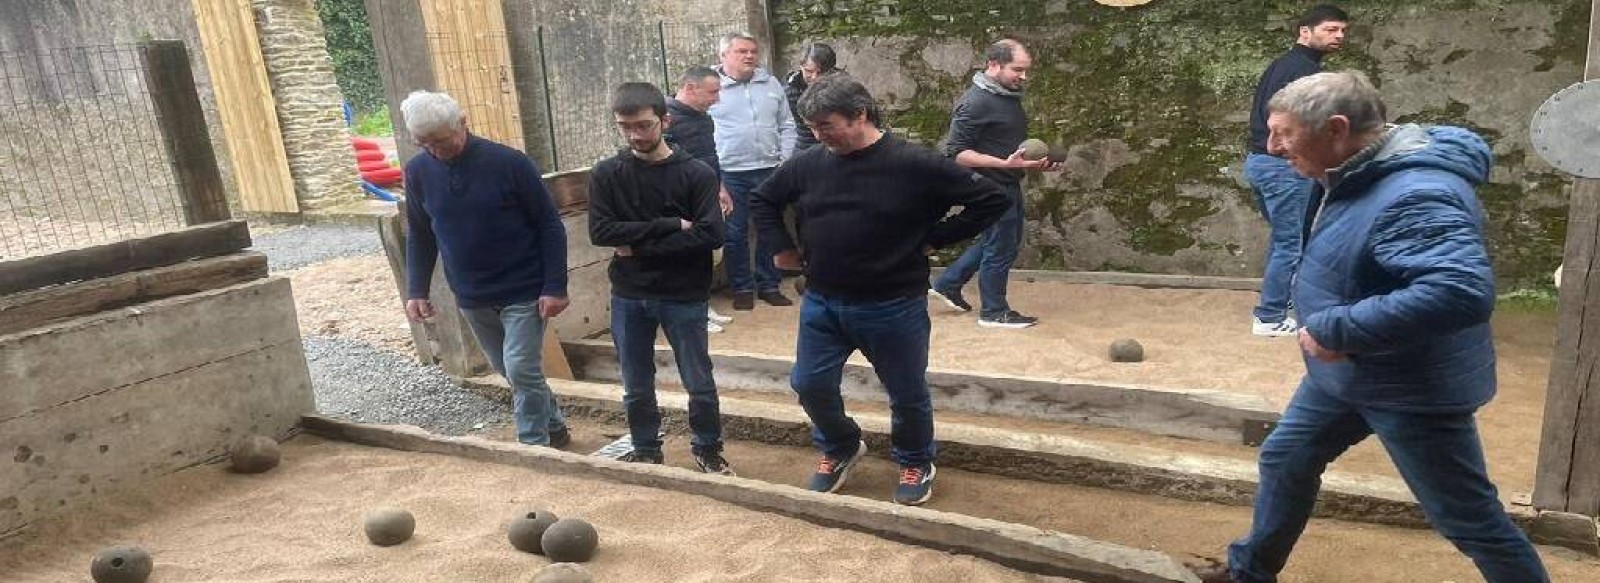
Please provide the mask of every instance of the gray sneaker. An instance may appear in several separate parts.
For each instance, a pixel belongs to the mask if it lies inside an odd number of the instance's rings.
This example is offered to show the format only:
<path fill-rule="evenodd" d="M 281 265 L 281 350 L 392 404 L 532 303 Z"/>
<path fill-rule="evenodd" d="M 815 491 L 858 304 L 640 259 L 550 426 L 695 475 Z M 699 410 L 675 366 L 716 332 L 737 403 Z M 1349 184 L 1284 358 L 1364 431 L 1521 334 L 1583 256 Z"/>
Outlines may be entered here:
<path fill-rule="evenodd" d="M 1038 318 L 1024 315 L 1015 311 L 1008 311 L 997 316 L 988 316 L 980 317 L 978 322 L 979 326 L 986 327 L 1017 329 L 1029 327 L 1038 324 Z"/>

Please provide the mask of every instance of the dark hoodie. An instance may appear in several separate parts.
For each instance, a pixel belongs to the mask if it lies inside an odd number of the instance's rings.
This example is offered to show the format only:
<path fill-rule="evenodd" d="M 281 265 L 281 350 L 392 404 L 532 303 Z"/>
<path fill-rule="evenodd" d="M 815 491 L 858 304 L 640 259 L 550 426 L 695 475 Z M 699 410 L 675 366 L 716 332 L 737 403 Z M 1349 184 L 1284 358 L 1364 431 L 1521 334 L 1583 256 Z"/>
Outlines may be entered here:
<path fill-rule="evenodd" d="M 799 113 L 798 102 L 808 87 L 801 72 L 797 70 L 790 73 L 785 80 L 785 94 L 796 123 L 796 140 L 795 151 L 797 152 L 815 145 L 819 143 L 814 134 Z"/>
<path fill-rule="evenodd" d="M 615 156 L 599 163 L 592 169 L 589 193 L 589 231 L 592 244 L 605 247 L 631 247 L 633 256 L 615 256 L 608 270 L 614 295 L 625 298 L 688 301 L 708 301 L 713 269 L 713 251 L 723 244 L 725 227 L 718 201 L 719 179 L 709 167 L 678 149 L 664 160 L 654 163 L 641 160 L 625 149 Z M 691 221 L 692 227 L 684 230 L 679 219 Z"/>

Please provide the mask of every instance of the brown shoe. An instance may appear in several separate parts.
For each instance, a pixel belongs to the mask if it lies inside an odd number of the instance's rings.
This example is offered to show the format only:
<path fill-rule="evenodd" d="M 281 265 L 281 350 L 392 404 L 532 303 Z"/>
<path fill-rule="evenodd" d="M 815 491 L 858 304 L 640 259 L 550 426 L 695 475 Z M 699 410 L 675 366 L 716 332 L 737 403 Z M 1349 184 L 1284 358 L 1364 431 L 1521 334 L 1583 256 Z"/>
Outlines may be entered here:
<path fill-rule="evenodd" d="M 755 294 L 751 292 L 738 292 L 733 295 L 733 310 L 746 311 L 753 310 L 754 306 Z"/>
<path fill-rule="evenodd" d="M 1234 583 L 1228 564 L 1214 559 L 1206 558 L 1198 564 L 1185 565 L 1200 579 L 1201 583 Z"/>
<path fill-rule="evenodd" d="M 792 306 L 793 302 L 779 291 L 773 290 L 759 293 L 758 298 L 772 306 L 781 307 Z"/>

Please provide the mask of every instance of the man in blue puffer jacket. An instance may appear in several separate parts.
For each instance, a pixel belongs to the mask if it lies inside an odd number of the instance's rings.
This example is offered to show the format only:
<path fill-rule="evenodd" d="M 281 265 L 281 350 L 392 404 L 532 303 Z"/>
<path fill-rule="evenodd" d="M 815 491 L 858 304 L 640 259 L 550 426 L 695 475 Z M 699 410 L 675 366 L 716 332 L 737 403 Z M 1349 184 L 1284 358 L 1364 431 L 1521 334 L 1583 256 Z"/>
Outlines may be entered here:
<path fill-rule="evenodd" d="M 1317 182 L 1309 207 L 1302 259 L 1294 282 L 1294 301 L 1304 320 L 1299 336 L 1308 372 L 1260 454 L 1260 480 L 1251 532 L 1229 548 L 1228 563 L 1200 570 L 1204 582 L 1274 582 L 1313 511 L 1325 466 L 1371 434 L 1379 438 L 1435 529 L 1471 558 L 1489 583 L 1549 581 L 1535 549 L 1507 516 L 1487 473 L 1473 414 L 1495 394 L 1495 358 L 1489 321 L 1495 302 L 1493 277 L 1482 234 L 1483 215 L 1473 187 L 1487 179 L 1492 162 L 1489 148 L 1476 134 L 1455 127 L 1385 126 L 1385 108 L 1375 88 L 1358 72 L 1314 74 L 1289 84 L 1269 101 L 1269 149 Z"/>

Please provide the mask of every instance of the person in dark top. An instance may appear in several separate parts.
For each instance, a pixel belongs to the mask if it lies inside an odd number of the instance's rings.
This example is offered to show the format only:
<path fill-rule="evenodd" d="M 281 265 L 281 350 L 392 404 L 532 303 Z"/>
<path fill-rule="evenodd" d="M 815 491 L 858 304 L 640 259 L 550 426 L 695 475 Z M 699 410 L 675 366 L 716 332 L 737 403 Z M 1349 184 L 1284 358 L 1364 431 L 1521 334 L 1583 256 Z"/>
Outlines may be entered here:
<path fill-rule="evenodd" d="M 724 456 L 718 397 L 709 352 L 706 319 L 713 269 L 713 251 L 722 246 L 725 228 L 717 197 L 719 185 L 715 172 L 704 163 L 668 145 L 661 137 L 667 108 L 662 92 L 649 83 L 631 82 L 620 85 L 611 103 L 616 123 L 629 144 L 627 149 L 593 167 L 589 191 L 589 231 L 593 245 L 616 248 L 608 272 L 612 290 L 611 331 L 623 377 L 624 403 L 634 449 L 621 460 L 662 464 L 661 419 L 655 392 L 654 342 L 659 328 L 673 350 L 689 402 L 689 423 L 692 433 L 692 453 L 701 471 L 733 476 Z"/>
<path fill-rule="evenodd" d="M 932 405 L 926 381 L 930 326 L 925 295 L 930 270 L 927 254 L 977 235 L 1005 213 L 1008 205 L 1000 186 L 940 155 L 887 134 L 872 122 L 873 99 L 863 85 L 845 75 L 822 77 L 799 101 L 802 114 L 823 147 L 810 148 L 782 164 L 752 196 L 751 206 L 760 238 L 779 252 L 774 259 L 782 269 L 802 269 L 809 280 L 801 306 L 796 359 L 790 382 L 812 424 L 814 444 L 823 454 L 808 484 L 813 491 L 836 492 L 866 451 L 859 426 L 845 413 L 840 390 L 842 368 L 849 355 L 858 349 L 868 358 L 891 401 L 893 457 L 901 469 L 893 500 L 913 506 L 930 498 L 935 474 Z M 808 234 L 803 259 L 783 221 L 783 210 L 791 205 L 804 217 Z M 958 205 L 962 212 L 947 216 Z"/>
<path fill-rule="evenodd" d="M 1002 186 L 1009 201 L 1009 211 L 935 280 L 928 293 L 955 309 L 965 312 L 973 308 L 962 296 L 961 289 L 974 275 L 978 275 L 981 304 L 979 326 L 1023 329 L 1036 324 L 1038 319 L 1012 310 L 1007 300 L 1007 282 L 1023 238 L 1023 199 L 1021 180 L 1028 169 L 1058 169 L 1060 165 L 1043 158 L 1033 161 L 1025 160 L 1019 147 L 1028 137 L 1028 120 L 1021 103 L 1023 86 L 1032 63 L 1030 53 L 1016 40 L 1004 39 L 994 43 L 987 49 L 985 70 L 973 74 L 973 84 L 958 100 L 953 109 L 946 151 L 958 164 L 971 168 Z"/>
<path fill-rule="evenodd" d="M 733 211 L 733 202 L 726 188 L 720 185 L 721 171 L 716 149 L 714 121 L 706 111 L 719 100 L 721 88 L 720 77 L 715 70 L 704 66 L 692 66 L 680 78 L 676 96 L 667 100 L 668 116 L 663 137 L 673 147 L 708 165 L 717 173 L 719 180 L 719 202 L 724 218 Z M 723 326 L 731 322 L 732 318 L 718 313 L 708 306 L 707 331 L 714 333 L 724 332 Z"/>
<path fill-rule="evenodd" d="M 1259 209 L 1270 226 L 1270 236 L 1258 304 L 1253 310 L 1252 333 L 1261 336 L 1293 336 L 1299 325 L 1288 313 L 1291 280 L 1298 265 L 1302 227 L 1312 180 L 1299 174 L 1282 158 L 1268 152 L 1267 104 L 1276 93 L 1294 80 L 1320 72 L 1324 55 L 1341 49 L 1350 18 L 1342 9 L 1329 5 L 1317 5 L 1308 10 L 1299 21 L 1297 42 L 1288 52 L 1274 60 L 1263 73 L 1258 83 L 1251 107 L 1249 152 L 1244 165 L 1245 176 L 1255 192 Z"/>
<path fill-rule="evenodd" d="M 542 373 L 542 341 L 547 321 L 567 308 L 566 231 L 535 164 L 522 152 L 471 134 L 458 102 L 444 93 L 416 91 L 401 103 L 404 121 L 422 151 L 405 164 L 407 235 L 407 314 L 413 322 L 432 318 L 436 312 L 428 297 L 436 260 L 442 256 L 447 280 L 462 313 L 489 362 L 512 386 L 517 437 L 521 443 L 564 447 L 571 439 L 559 406 Z"/>
<path fill-rule="evenodd" d="M 824 75 L 843 71 L 837 67 L 837 57 L 833 47 L 823 43 L 813 43 L 806 46 L 801 53 L 801 65 L 799 69 L 790 73 L 785 80 L 785 93 L 796 123 L 796 151 L 815 146 L 818 142 L 812 131 L 806 126 L 798 111 L 798 101 L 810 84 L 814 83 Z"/>

